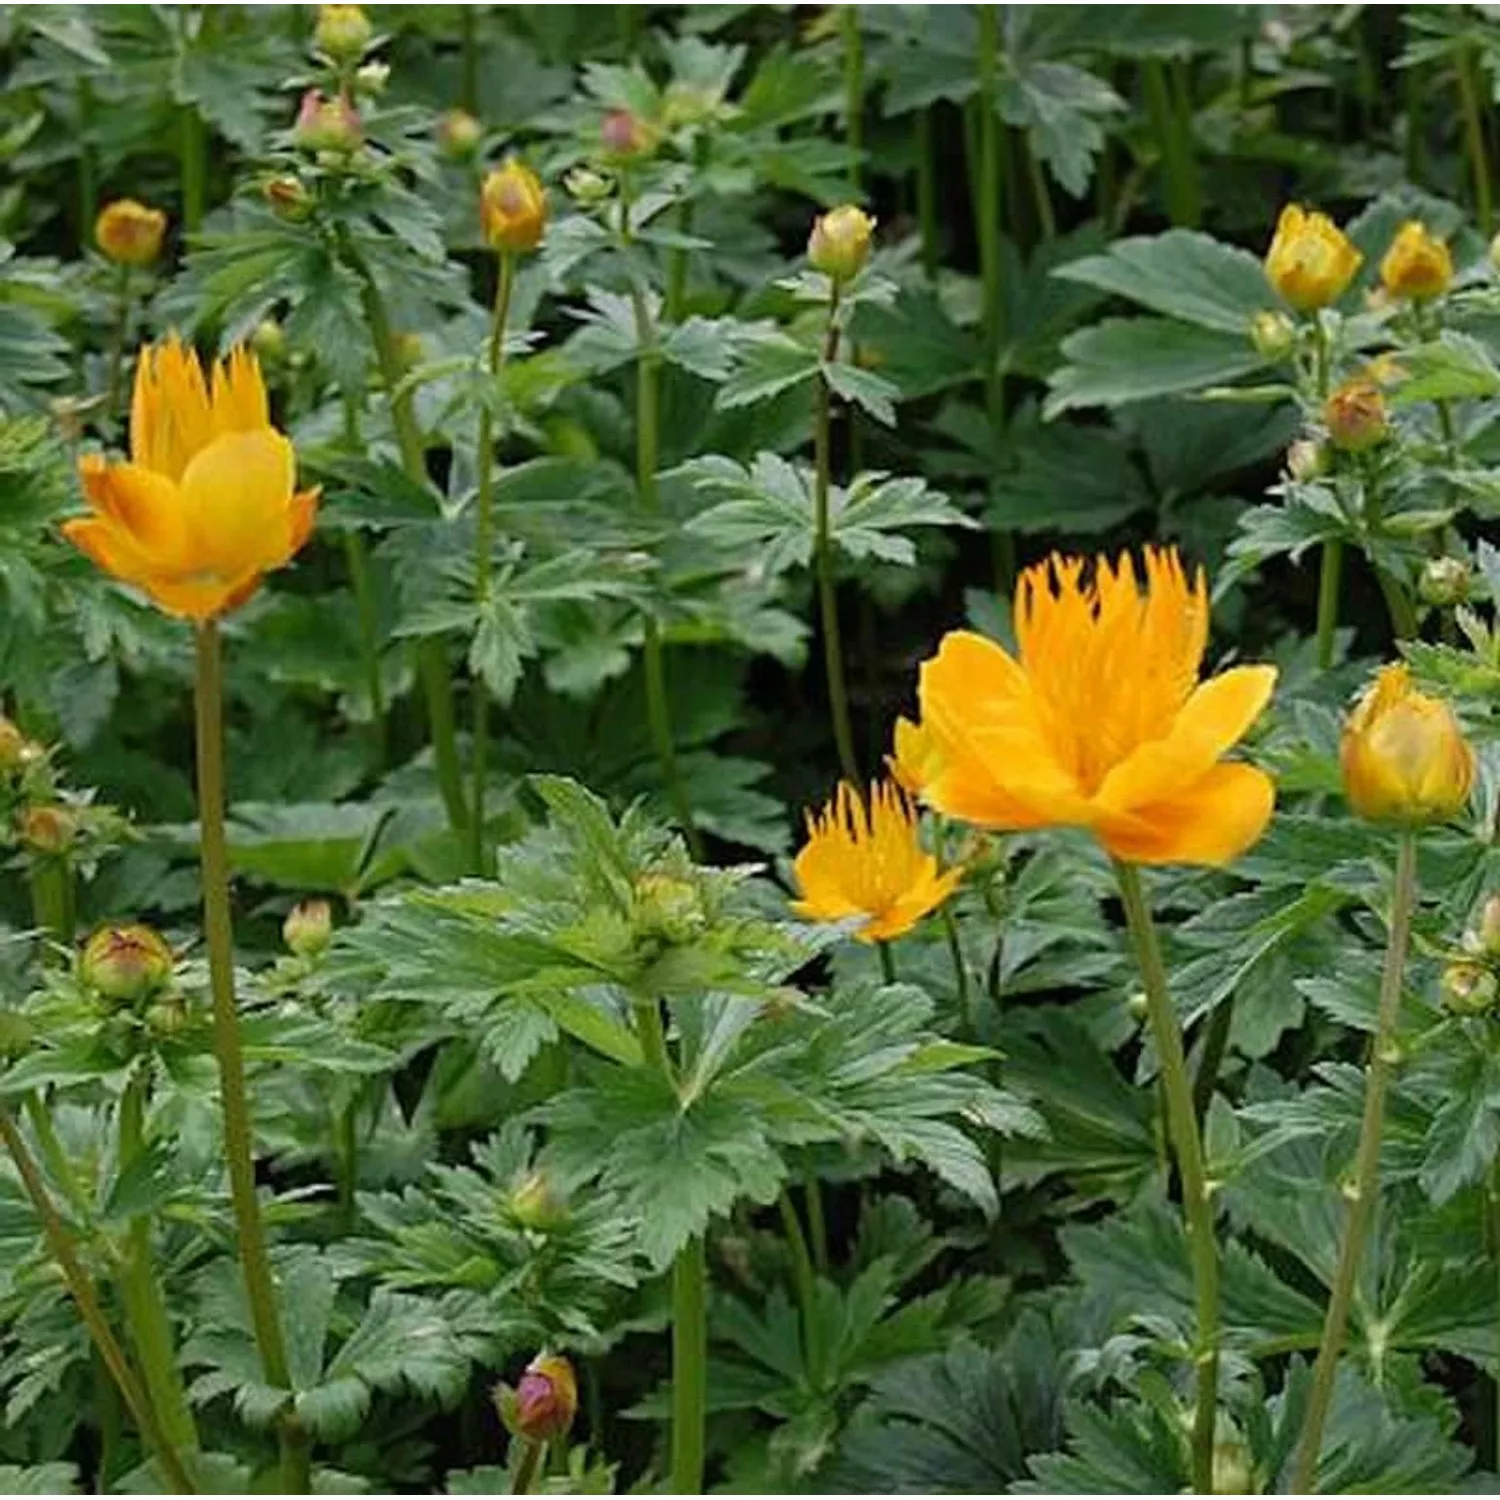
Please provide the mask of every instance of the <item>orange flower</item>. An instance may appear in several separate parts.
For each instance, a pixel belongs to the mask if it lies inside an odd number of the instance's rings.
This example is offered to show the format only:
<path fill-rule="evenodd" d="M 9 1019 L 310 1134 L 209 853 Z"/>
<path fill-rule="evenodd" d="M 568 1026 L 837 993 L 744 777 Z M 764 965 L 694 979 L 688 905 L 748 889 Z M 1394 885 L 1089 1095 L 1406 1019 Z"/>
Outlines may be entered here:
<path fill-rule="evenodd" d="M 841 782 L 833 799 L 818 816 L 808 815 L 808 840 L 796 858 L 794 869 L 802 899 L 792 904 L 797 915 L 812 921 L 835 922 L 860 915 L 867 919 L 854 935 L 866 943 L 899 937 L 945 900 L 963 876 L 961 866 L 939 875 L 935 857 L 922 849 L 913 812 L 899 789 L 887 782 L 872 788 L 868 809 L 853 786 Z"/>
<path fill-rule="evenodd" d="M 925 726 L 898 716 L 894 731 L 893 753 L 886 757 L 886 765 L 892 777 L 911 796 L 920 797 L 930 781 L 937 773 L 940 763 L 937 747 Z"/>
<path fill-rule="evenodd" d="M 265 572 L 284 566 L 307 540 L 314 522 L 318 490 L 295 490 L 295 457 L 291 443 L 270 425 L 265 387 L 255 357 L 241 345 L 213 368 L 210 385 L 196 354 L 174 338 L 142 351 L 137 368 L 131 417 L 131 462 L 109 463 L 99 454 L 84 455 L 79 462 L 80 479 L 93 514 L 64 522 L 63 533 L 105 571 L 144 590 L 164 612 L 202 622 L 239 606 L 253 594 Z"/>
<path fill-rule="evenodd" d="M 1115 858 L 1140 863 L 1225 864 L 1257 841 L 1271 816 L 1274 794 L 1270 777 L 1252 766 L 1220 762 L 1261 713 L 1272 691 L 1277 673 L 1267 665 L 1234 668 L 1199 685 L 1198 674 L 1208 630 L 1208 604 L 1201 570 L 1190 585 L 1175 550 L 1147 550 L 1143 590 L 1128 553 L 1114 566 L 1101 557 L 1086 582 L 1084 559 L 1056 556 L 1022 574 L 1014 610 L 1020 660 L 979 634 L 951 632 L 920 671 L 921 718 L 942 755 L 942 768 L 926 789 L 926 801 L 937 810 L 980 826 L 1005 830 L 1074 825 L 1089 829 Z"/>
<path fill-rule="evenodd" d="M 136 267 L 148 265 L 159 256 L 167 221 L 165 213 L 127 198 L 113 201 L 105 206 L 98 215 L 95 227 L 95 238 L 103 253 L 118 265 Z"/>

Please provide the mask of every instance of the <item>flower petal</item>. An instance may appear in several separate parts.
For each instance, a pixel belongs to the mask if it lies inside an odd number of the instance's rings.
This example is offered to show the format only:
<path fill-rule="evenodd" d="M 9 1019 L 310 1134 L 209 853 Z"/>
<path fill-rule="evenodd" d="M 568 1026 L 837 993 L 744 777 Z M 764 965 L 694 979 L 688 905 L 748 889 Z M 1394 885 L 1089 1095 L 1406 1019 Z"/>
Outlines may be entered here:
<path fill-rule="evenodd" d="M 192 460 L 183 476 L 182 490 L 192 553 L 198 571 L 234 581 L 279 565 L 288 558 L 293 529 L 293 492 L 295 461 L 292 445 L 274 429 L 264 428 L 248 432 L 229 432 L 215 438 Z"/>
<path fill-rule="evenodd" d="M 175 481 L 180 480 L 190 460 L 210 441 L 212 430 L 208 391 L 197 353 L 174 336 L 142 351 L 137 364 L 130 424 L 131 452 L 133 462 Z"/>
<path fill-rule="evenodd" d="M 1124 812 L 1170 797 L 1176 789 L 1194 782 L 1243 736 L 1265 707 L 1276 683 L 1276 669 L 1268 666 L 1245 666 L 1228 670 L 1197 687 L 1188 698 L 1164 739 L 1143 743 L 1107 774 L 1095 798 L 1098 805 L 1109 813 Z"/>
<path fill-rule="evenodd" d="M 156 472 L 131 463 L 110 465 L 97 455 L 86 455 L 79 461 L 79 475 L 85 495 L 94 510 L 128 533 L 137 549 L 165 571 L 178 570 L 186 565 L 186 533 L 181 496 L 175 483 Z"/>
<path fill-rule="evenodd" d="M 1221 865 L 1229 863 L 1256 842 L 1264 831 L 1274 811 L 1274 783 L 1264 771 L 1242 763 L 1215 764 L 1204 776 L 1174 796 L 1135 809 L 1128 814 L 1102 818 L 1095 831 L 1106 849 L 1115 857 L 1135 863 Z"/>

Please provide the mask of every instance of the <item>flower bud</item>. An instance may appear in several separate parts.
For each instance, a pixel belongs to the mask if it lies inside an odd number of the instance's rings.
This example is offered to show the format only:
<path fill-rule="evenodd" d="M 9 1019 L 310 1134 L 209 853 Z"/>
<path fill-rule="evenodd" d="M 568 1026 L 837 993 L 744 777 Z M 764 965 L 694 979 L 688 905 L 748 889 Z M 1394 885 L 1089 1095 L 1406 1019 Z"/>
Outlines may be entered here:
<path fill-rule="evenodd" d="M 397 362 L 404 371 L 415 369 L 425 359 L 427 351 L 422 335 L 412 330 L 401 330 L 394 335 L 394 343 Z"/>
<path fill-rule="evenodd" d="M 1127 1013 L 1132 1020 L 1138 1024 L 1142 1024 L 1148 1019 L 1150 1010 L 1148 998 L 1144 991 L 1135 990 L 1127 998 L 1126 1005 Z"/>
<path fill-rule="evenodd" d="M 379 61 L 372 61 L 362 65 L 354 74 L 353 85 L 355 93 L 363 97 L 376 98 L 383 94 L 389 81 L 391 70 L 389 64 Z"/>
<path fill-rule="evenodd" d="M 438 124 L 437 131 L 438 143 L 445 156 L 455 160 L 466 160 L 474 155 L 483 137 L 483 126 L 475 116 L 460 108 L 452 108 L 444 113 Z"/>
<path fill-rule="evenodd" d="M 332 938 L 333 922 L 331 904 L 325 899 L 309 899 L 298 902 L 283 921 L 282 934 L 287 947 L 295 956 L 303 958 L 315 958 L 326 950 Z"/>
<path fill-rule="evenodd" d="M 360 6 L 348 4 L 320 5 L 315 34 L 315 44 L 322 53 L 337 62 L 348 63 L 357 61 L 369 46 L 373 33 L 371 24 Z"/>
<path fill-rule="evenodd" d="M 17 820 L 16 830 L 19 841 L 28 852 L 40 855 L 55 855 L 64 852 L 72 842 L 77 832 L 77 819 L 66 809 L 57 805 L 40 805 L 27 808 L 21 812 Z"/>
<path fill-rule="evenodd" d="M 1217 1494 L 1256 1494 L 1253 1459 L 1248 1445 L 1237 1437 L 1218 1440 L 1214 1445 L 1212 1459 L 1212 1493 Z"/>
<path fill-rule="evenodd" d="M 306 222 L 313 214 L 315 203 L 314 198 L 302 181 L 295 176 L 285 175 L 266 180 L 261 191 L 267 203 L 277 217 L 285 222 L 298 223 Z"/>
<path fill-rule="evenodd" d="M 153 929 L 143 924 L 101 926 L 87 941 L 81 955 L 79 972 L 83 982 L 110 1001 L 133 1003 L 157 992 L 167 984 L 173 973 L 173 955 L 165 940 Z"/>
<path fill-rule="evenodd" d="M 95 227 L 95 238 L 100 249 L 108 259 L 121 266 L 142 267 L 156 260 L 160 252 L 167 221 L 164 213 L 146 206 L 133 199 L 125 198 L 108 203 L 97 216 Z"/>
<path fill-rule="evenodd" d="M 1481 964 L 1464 961 L 1448 965 L 1443 973 L 1441 982 L 1442 998 L 1444 1007 L 1455 1014 L 1473 1016 L 1486 1014 L 1493 1009 L 1497 998 L 1497 981 L 1493 972 Z"/>
<path fill-rule="evenodd" d="M 1345 791 L 1351 807 L 1364 818 L 1412 827 L 1447 820 L 1466 804 L 1474 774 L 1474 755 L 1447 702 L 1414 689 L 1405 663 L 1385 666 L 1352 711 L 1343 732 L 1340 755 Z"/>
<path fill-rule="evenodd" d="M 662 119 L 668 130 L 701 125 L 713 118 L 718 108 L 720 96 L 711 90 L 685 80 L 674 80 L 667 86 L 662 105 Z"/>
<path fill-rule="evenodd" d="M 1459 558 L 1448 556 L 1428 558 L 1424 565 L 1419 581 L 1419 595 L 1423 602 L 1434 607 L 1443 608 L 1466 602 L 1470 591 L 1471 572 L 1467 563 Z"/>
<path fill-rule="evenodd" d="M 577 1388 L 575 1375 L 570 1363 L 563 1356 L 543 1354 L 531 1360 L 514 1390 L 502 1385 L 496 1392 L 497 1407 L 508 1430 L 518 1437 L 534 1442 L 547 1442 L 565 1434 L 571 1426 L 577 1409 Z"/>
<path fill-rule="evenodd" d="M 1300 483 L 1308 483 L 1324 474 L 1327 468 L 1327 454 L 1323 445 L 1309 438 L 1302 438 L 1292 443 L 1287 450 L 1287 465 L 1289 476 Z"/>
<path fill-rule="evenodd" d="M 613 184 L 608 177 L 586 167 L 578 167 L 571 170 L 564 179 L 565 188 L 576 201 L 586 206 L 600 202 L 609 197 L 613 189 Z"/>
<path fill-rule="evenodd" d="M 1267 360 L 1280 361 L 1292 351 L 1296 337 L 1295 324 L 1282 312 L 1263 310 L 1256 313 L 1251 321 L 1250 335 L 1252 344 L 1258 354 Z"/>
<path fill-rule="evenodd" d="M 482 184 L 480 209 L 482 230 L 486 242 L 491 248 L 504 253 L 523 253 L 534 251 L 541 242 L 545 230 L 547 214 L 545 192 L 537 176 L 515 158 L 510 156 L 502 165 L 488 174 Z"/>
<path fill-rule="evenodd" d="M 1312 312 L 1335 303 L 1347 289 L 1364 257 L 1328 217 L 1293 204 L 1283 207 L 1264 265 L 1268 280 L 1280 296 L 1298 312 Z"/>
<path fill-rule="evenodd" d="M 316 89 L 310 89 L 304 94 L 293 133 L 294 142 L 300 149 L 315 153 L 350 154 L 360 146 L 363 136 L 362 123 L 347 94 L 325 97 Z"/>
<path fill-rule="evenodd" d="M 0 715 L 0 776 L 14 774 L 24 769 L 28 762 L 27 752 L 30 742 L 20 729 L 7 717 Z"/>
<path fill-rule="evenodd" d="M 1380 272 L 1383 287 L 1392 296 L 1418 300 L 1427 300 L 1441 295 L 1448 290 L 1453 278 L 1452 258 L 1446 243 L 1432 235 L 1420 221 L 1410 220 L 1402 224 L 1381 263 Z"/>
<path fill-rule="evenodd" d="M 808 260 L 814 269 L 827 275 L 836 282 L 846 282 L 858 274 L 869 258 L 875 221 L 855 205 L 844 205 L 817 217 L 807 247 Z"/>
<path fill-rule="evenodd" d="M 689 942 L 704 929 L 707 919 L 696 887 L 692 881 L 662 872 L 645 872 L 635 882 L 634 928 L 639 936 L 673 945 Z"/>
<path fill-rule="evenodd" d="M 1369 450 L 1384 440 L 1389 431 L 1384 398 L 1375 384 L 1355 379 L 1344 383 L 1330 395 L 1324 405 L 1322 415 L 1330 440 L 1337 449 L 1350 454 Z"/>
<path fill-rule="evenodd" d="M 655 149 L 659 139 L 659 131 L 626 109 L 618 109 L 607 112 L 600 124 L 600 145 L 606 157 L 623 160 L 648 155 Z"/>
<path fill-rule="evenodd" d="M 287 344 L 285 333 L 280 323 L 275 318 L 265 318 L 258 323 L 252 333 L 250 343 L 256 355 L 264 365 L 277 363 L 285 355 Z"/>
<path fill-rule="evenodd" d="M 554 1228 L 566 1218 L 566 1207 L 558 1197 L 547 1174 L 539 1169 L 524 1173 L 512 1188 L 508 1201 L 510 1211 L 520 1225 L 528 1230 L 545 1231 Z"/>
<path fill-rule="evenodd" d="M 189 1030 L 193 1023 L 192 1013 L 185 999 L 180 995 L 170 994 L 155 1000 L 146 1007 L 144 1018 L 147 1026 L 154 1037 L 163 1040 L 178 1036 Z"/>
<path fill-rule="evenodd" d="M 1477 934 L 1481 951 L 1491 957 L 1500 957 L 1500 895 L 1493 895 L 1486 900 L 1481 910 L 1477 930 Z"/>

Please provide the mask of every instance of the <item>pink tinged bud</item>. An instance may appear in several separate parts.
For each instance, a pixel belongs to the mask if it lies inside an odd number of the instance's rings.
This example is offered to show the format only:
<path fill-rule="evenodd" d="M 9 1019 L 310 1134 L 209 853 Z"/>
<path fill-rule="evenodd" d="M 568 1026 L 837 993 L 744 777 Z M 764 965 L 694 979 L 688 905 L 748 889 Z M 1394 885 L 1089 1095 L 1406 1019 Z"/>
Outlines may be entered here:
<path fill-rule="evenodd" d="M 294 140 L 299 147 L 310 152 L 350 153 L 362 142 L 362 123 L 348 96 L 343 94 L 327 99 L 315 88 L 304 93 L 294 130 Z"/>

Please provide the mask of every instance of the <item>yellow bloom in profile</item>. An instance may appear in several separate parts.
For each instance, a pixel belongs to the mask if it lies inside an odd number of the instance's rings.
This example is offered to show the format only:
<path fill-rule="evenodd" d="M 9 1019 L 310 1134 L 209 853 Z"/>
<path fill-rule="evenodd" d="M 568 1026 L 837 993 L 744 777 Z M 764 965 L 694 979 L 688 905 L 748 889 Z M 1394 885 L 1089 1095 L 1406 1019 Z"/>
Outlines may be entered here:
<path fill-rule="evenodd" d="M 940 762 L 937 746 L 925 725 L 898 716 L 893 735 L 893 753 L 885 758 L 891 777 L 911 796 L 919 799 L 938 770 Z"/>
<path fill-rule="evenodd" d="M 1364 257 L 1328 217 L 1291 203 L 1282 210 L 1265 262 L 1266 275 L 1274 289 L 1289 305 L 1301 312 L 1315 311 L 1336 302 L 1348 287 Z"/>
<path fill-rule="evenodd" d="M 1453 280 L 1453 263 L 1447 244 L 1431 234 L 1419 220 L 1409 220 L 1401 226 L 1380 264 L 1381 283 L 1392 296 L 1421 300 L 1432 299 L 1445 293 Z"/>
<path fill-rule="evenodd" d="M 547 213 L 545 190 L 535 174 L 512 156 L 485 177 L 481 192 L 481 226 L 486 243 L 493 249 L 511 253 L 523 253 L 536 250 L 545 232 Z"/>
<path fill-rule="evenodd" d="M 101 251 L 117 265 L 136 267 L 148 265 L 158 257 L 166 228 L 166 215 L 133 199 L 127 198 L 110 202 L 100 212 L 95 223 L 95 237 Z"/>
<path fill-rule="evenodd" d="M 850 280 L 859 273 L 869 258 L 876 220 L 854 205 L 842 205 L 816 218 L 806 251 L 810 265 L 838 282 Z"/>
<path fill-rule="evenodd" d="M 295 457 L 291 443 L 270 425 L 266 392 L 255 357 L 241 345 L 213 368 L 210 383 L 196 355 L 174 337 L 142 351 L 137 367 L 131 416 L 131 461 L 112 464 L 96 453 L 81 457 L 78 470 L 92 514 L 64 522 L 63 534 L 108 573 L 145 591 L 160 609 L 201 622 L 239 606 L 253 594 L 265 572 L 284 566 L 307 540 L 313 524 L 319 492 L 295 490 Z"/>
<path fill-rule="evenodd" d="M 797 915 L 812 921 L 835 922 L 858 916 L 867 919 L 854 935 L 866 943 L 900 937 L 947 898 L 963 876 L 960 866 L 939 875 L 936 858 L 922 848 L 914 813 L 900 789 L 886 782 L 872 788 L 868 808 L 852 785 L 841 782 L 832 801 L 817 815 L 808 815 L 808 839 L 793 863 L 801 899 L 792 905 Z"/>
<path fill-rule="evenodd" d="M 920 672 L 921 719 L 938 746 L 942 767 L 926 790 L 926 801 L 940 812 L 985 828 L 1018 830 L 1060 826 L 1086 827 L 1115 858 L 1138 863 L 1226 864 L 1259 839 L 1273 811 L 1274 791 L 1270 777 L 1255 767 L 1220 760 L 1258 718 L 1275 685 L 1272 666 L 1240 666 L 1198 683 L 1210 616 L 1202 572 L 1190 584 L 1174 549 L 1146 551 L 1144 589 L 1127 553 L 1114 566 L 1100 557 L 1087 578 L 1084 559 L 1055 556 L 1021 575 L 1014 612 L 1019 658 L 975 632 L 952 631 Z"/>
<path fill-rule="evenodd" d="M 1341 741 L 1340 758 L 1346 796 L 1356 812 L 1369 820 L 1414 825 L 1443 821 L 1455 815 L 1467 801 L 1474 777 L 1474 755 L 1447 702 L 1414 689 L 1407 665 L 1400 663 L 1382 668 L 1373 684 L 1362 696 L 1348 719 Z"/>

